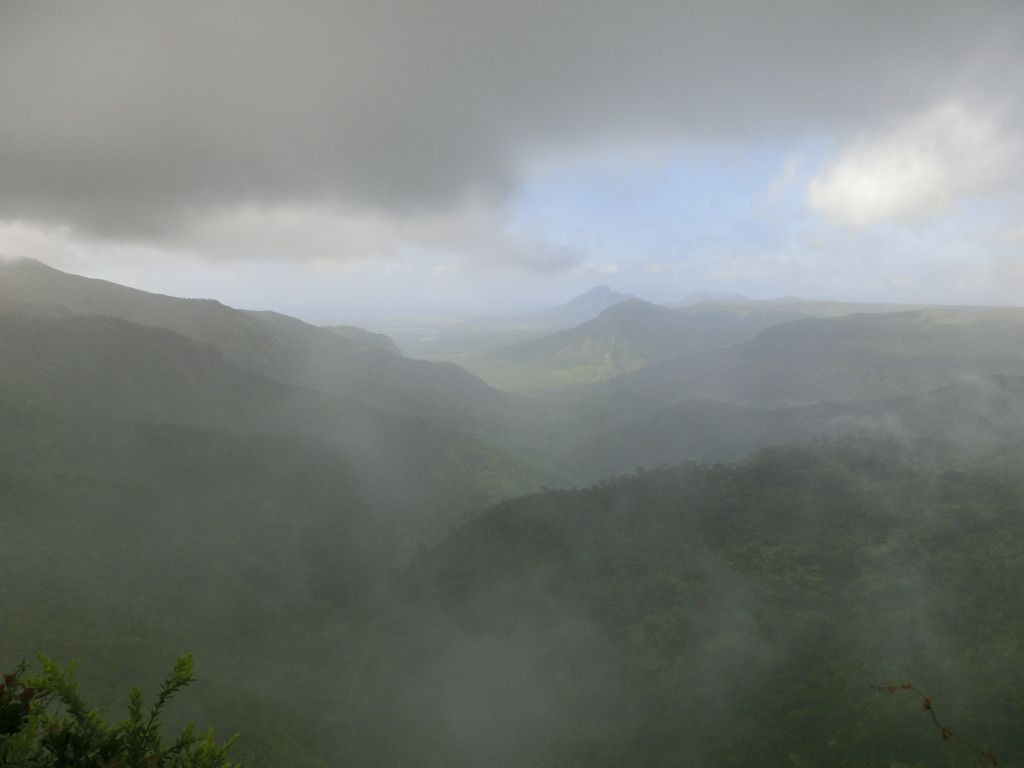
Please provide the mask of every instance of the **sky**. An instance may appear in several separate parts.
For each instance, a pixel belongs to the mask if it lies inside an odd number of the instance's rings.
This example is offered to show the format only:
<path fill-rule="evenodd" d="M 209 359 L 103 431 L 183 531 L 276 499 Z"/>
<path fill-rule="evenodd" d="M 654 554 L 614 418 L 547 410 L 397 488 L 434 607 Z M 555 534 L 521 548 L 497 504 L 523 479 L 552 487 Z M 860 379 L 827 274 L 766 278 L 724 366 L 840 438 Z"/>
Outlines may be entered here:
<path fill-rule="evenodd" d="M 449 0 L 141 2 L 6 0 L 0 14 L 0 255 L 38 259 L 62 269 L 174 295 L 214 297 L 236 306 L 273 309 L 320 322 L 379 317 L 516 311 L 558 303 L 599 283 L 661 303 L 679 300 L 694 290 L 726 290 L 760 298 L 779 296 L 905 302 L 1021 304 L 1024 296 L 1024 2 L 872 1 Z"/>

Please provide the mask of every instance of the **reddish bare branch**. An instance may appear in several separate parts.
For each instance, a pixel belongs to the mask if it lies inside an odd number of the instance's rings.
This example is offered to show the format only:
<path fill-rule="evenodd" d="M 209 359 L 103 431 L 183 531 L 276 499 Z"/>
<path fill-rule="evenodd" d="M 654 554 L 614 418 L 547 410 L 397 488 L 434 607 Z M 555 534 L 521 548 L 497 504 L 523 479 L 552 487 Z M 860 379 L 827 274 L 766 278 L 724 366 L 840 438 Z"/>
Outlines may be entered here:
<path fill-rule="evenodd" d="M 900 691 L 908 691 L 917 695 L 922 700 L 922 708 L 929 713 L 930 717 L 940 736 L 944 740 L 952 740 L 961 743 L 976 754 L 981 765 L 998 766 L 998 760 L 995 754 L 980 747 L 955 732 L 949 727 L 940 722 L 933 706 L 931 698 L 909 682 L 896 685 L 879 686 L 875 685 L 870 686 L 873 690 L 886 692 L 894 694 Z"/>

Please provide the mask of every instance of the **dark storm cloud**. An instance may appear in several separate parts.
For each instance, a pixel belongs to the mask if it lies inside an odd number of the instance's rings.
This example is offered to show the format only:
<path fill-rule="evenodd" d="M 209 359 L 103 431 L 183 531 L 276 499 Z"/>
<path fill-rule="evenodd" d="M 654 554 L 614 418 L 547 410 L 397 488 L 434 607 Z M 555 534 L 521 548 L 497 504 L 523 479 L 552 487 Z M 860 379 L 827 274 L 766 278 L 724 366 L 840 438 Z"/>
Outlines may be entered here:
<path fill-rule="evenodd" d="M 842 129 L 960 92 L 999 101 L 1019 79 L 1022 7 L 1019 3 L 911 2 L 605 2 L 600 0 L 289 2 L 15 2 L 0 5 L 0 217 L 63 222 L 106 235 L 155 235 L 172 230 L 184 215 L 241 203 L 327 201 L 401 214 L 445 209 L 470 195 L 499 201 L 535 159 L 593 143 L 636 144 L 692 137 L 720 140 L 783 137 L 797 131 Z"/>

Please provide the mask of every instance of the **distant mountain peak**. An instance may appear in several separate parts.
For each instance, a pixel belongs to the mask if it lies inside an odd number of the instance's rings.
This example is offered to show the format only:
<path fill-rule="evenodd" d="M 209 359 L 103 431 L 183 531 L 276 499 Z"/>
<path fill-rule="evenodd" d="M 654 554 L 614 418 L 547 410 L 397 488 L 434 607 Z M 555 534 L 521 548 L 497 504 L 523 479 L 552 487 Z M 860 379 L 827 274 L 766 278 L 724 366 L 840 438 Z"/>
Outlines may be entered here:
<path fill-rule="evenodd" d="M 568 301 L 564 306 L 586 306 L 591 307 L 596 306 L 607 307 L 632 297 L 630 294 L 624 294 L 616 291 L 607 285 L 600 285 L 592 288 Z"/>
<path fill-rule="evenodd" d="M 522 320 L 550 329 L 562 329 L 572 327 L 593 319 L 610 307 L 632 297 L 628 294 L 621 293 L 606 285 L 598 285 L 560 305 L 521 316 Z"/>
<path fill-rule="evenodd" d="M 615 315 L 627 315 L 642 311 L 649 312 L 662 312 L 664 308 L 640 298 L 631 295 L 625 297 L 620 301 L 608 307 L 602 314 Z"/>
<path fill-rule="evenodd" d="M 720 290 L 696 290 L 684 297 L 681 303 L 683 305 L 689 305 L 710 302 L 728 302 L 751 301 L 750 298 L 738 293 Z"/>

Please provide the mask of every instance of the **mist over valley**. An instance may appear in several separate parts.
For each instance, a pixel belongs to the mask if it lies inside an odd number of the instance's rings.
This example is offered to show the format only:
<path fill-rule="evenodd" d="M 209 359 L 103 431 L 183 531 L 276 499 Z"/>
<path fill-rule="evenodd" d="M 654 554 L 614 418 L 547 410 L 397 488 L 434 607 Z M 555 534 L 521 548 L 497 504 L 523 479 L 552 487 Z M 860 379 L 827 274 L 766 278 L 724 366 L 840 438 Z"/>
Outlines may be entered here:
<path fill-rule="evenodd" d="M 1024 99 L 1024 7 L 1012 2 L 659 2 L 292 2 L 11 2 L 0 6 L 0 768 L 50 768 L 1024 768 Z"/>

